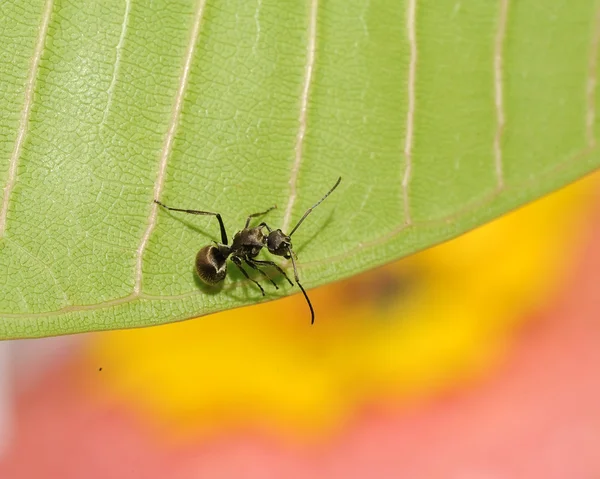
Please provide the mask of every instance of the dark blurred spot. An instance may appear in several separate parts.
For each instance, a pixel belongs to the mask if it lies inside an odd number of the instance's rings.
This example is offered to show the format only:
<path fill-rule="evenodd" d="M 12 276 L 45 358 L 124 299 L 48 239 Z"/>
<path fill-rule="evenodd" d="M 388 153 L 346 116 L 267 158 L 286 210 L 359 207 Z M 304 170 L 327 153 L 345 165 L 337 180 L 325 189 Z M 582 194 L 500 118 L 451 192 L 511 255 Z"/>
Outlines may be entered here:
<path fill-rule="evenodd" d="M 359 303 L 369 303 L 374 307 L 378 309 L 389 309 L 393 304 L 401 301 L 408 296 L 418 283 L 418 274 L 413 270 L 399 271 L 396 266 L 394 270 L 384 267 L 362 274 L 347 281 L 344 288 L 344 298 L 347 305 L 355 305 Z"/>

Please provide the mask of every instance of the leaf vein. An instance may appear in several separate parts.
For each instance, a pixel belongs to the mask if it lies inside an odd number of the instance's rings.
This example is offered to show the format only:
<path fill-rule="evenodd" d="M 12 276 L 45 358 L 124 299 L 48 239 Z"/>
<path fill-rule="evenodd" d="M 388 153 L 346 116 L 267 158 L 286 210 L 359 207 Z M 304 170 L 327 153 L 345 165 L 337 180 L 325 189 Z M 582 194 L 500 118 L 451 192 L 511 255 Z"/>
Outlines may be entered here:
<path fill-rule="evenodd" d="M 195 14 L 190 36 L 185 55 L 184 63 L 177 90 L 169 126 L 161 152 L 156 180 L 154 186 L 154 199 L 159 199 L 161 195 L 166 175 L 166 171 L 168 160 L 172 150 L 174 139 L 183 105 L 183 101 L 188 81 L 193 58 L 199 35 L 206 0 L 198 0 Z M 150 214 L 148 218 L 146 229 L 136 252 L 136 263 L 134 273 L 134 288 L 133 295 L 140 295 L 142 284 L 142 271 L 143 255 L 148 242 L 156 224 L 158 213 L 158 205 L 153 202 L 151 206 Z"/>
<path fill-rule="evenodd" d="M 111 82 L 107 91 L 107 102 L 100 125 L 100 129 L 104 126 L 110 110 L 115 87 L 121 61 L 121 56 L 125 37 L 127 30 L 131 5 L 131 0 L 125 0 L 125 9 L 124 18 L 122 23 L 120 36 L 116 48 L 116 56 Z"/>
<path fill-rule="evenodd" d="M 410 49 L 410 58 L 408 80 L 408 88 L 407 97 L 408 103 L 406 123 L 406 133 L 404 149 L 405 162 L 402 183 L 402 193 L 404 209 L 404 221 L 407 226 L 412 223 L 410 210 L 409 193 L 409 186 L 412 173 L 412 156 L 414 129 L 415 103 L 416 104 L 415 93 L 417 58 L 416 24 L 416 0 L 408 0 L 407 23 L 407 32 Z"/>
<path fill-rule="evenodd" d="M 499 17 L 497 30 L 495 38 L 494 53 L 494 99 L 496 115 L 496 129 L 493 148 L 494 153 L 495 173 L 497 181 L 497 189 L 502 190 L 504 184 L 503 161 L 501 142 L 505 125 L 504 98 L 503 85 L 503 66 L 504 44 L 506 35 L 509 0 L 501 0 Z"/>
<path fill-rule="evenodd" d="M 290 188 L 290 194 L 287 206 L 284 214 L 282 230 L 286 231 L 289 229 L 292 211 L 297 194 L 297 183 L 300 166 L 302 162 L 303 145 L 306 131 L 307 117 L 308 101 L 314 68 L 316 43 L 318 0 L 311 0 L 310 7 L 310 15 L 307 48 L 307 54 L 305 68 L 304 80 L 300 102 L 300 110 L 298 122 L 299 126 L 295 146 L 295 158 L 293 163 L 289 182 Z"/>
<path fill-rule="evenodd" d="M 594 147 L 596 143 L 594 128 L 596 117 L 596 97 L 597 79 L 598 59 L 600 40 L 600 7 L 596 12 L 593 29 L 591 46 L 589 54 L 588 69 L 587 89 L 586 128 L 586 136 L 589 147 Z"/>
<path fill-rule="evenodd" d="M 0 208 L 0 238 L 4 236 L 6 225 L 8 208 L 12 192 L 16 184 L 17 169 L 25 137 L 28 131 L 29 119 L 33 102 L 35 84 L 41 58 L 44 48 L 53 7 L 53 0 L 46 0 L 43 10 L 39 32 L 34 51 L 29 72 L 25 86 L 25 96 L 23 108 L 21 112 L 15 144 L 10 158 L 7 182 L 3 193 L 2 204 Z"/>

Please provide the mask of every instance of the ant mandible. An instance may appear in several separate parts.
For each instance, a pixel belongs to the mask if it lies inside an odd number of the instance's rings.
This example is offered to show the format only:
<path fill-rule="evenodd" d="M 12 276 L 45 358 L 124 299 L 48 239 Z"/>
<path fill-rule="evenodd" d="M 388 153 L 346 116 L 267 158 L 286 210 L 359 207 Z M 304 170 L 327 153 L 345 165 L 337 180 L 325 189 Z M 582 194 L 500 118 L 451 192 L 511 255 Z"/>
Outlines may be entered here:
<path fill-rule="evenodd" d="M 277 207 L 273 206 L 265 211 L 249 215 L 243 229 L 235 234 L 231 245 L 228 244 L 228 239 L 222 218 L 219 213 L 170 207 L 155 199 L 154 202 L 168 210 L 197 215 L 206 215 L 215 216 L 219 222 L 221 237 L 221 242 L 205 246 L 197 253 L 195 261 L 195 269 L 198 276 L 205 283 L 211 285 L 217 284 L 225 278 L 227 270 L 227 260 L 229 257 L 247 279 L 253 282 L 260 290 L 264 297 L 265 292 L 262 286 L 256 280 L 252 279 L 242 266 L 244 264 L 257 271 L 273 284 L 274 288 L 279 289 L 276 284 L 259 266 L 273 266 L 293 286 L 292 282 L 282 268 L 274 262 L 255 259 L 263 248 L 267 248 L 271 254 L 291 259 L 296 283 L 302 291 L 311 312 L 311 324 L 314 324 L 315 313 L 312 304 L 305 290 L 300 282 L 295 261 L 296 256 L 291 243 L 291 237 L 309 214 L 335 190 L 341 181 L 341 176 L 333 186 L 320 200 L 307 210 L 289 234 L 283 233 L 281 229 L 273 229 L 264 222 L 255 227 L 249 228 L 252 219 L 266 214 Z M 263 228 L 267 230 L 267 236 L 263 232 Z"/>

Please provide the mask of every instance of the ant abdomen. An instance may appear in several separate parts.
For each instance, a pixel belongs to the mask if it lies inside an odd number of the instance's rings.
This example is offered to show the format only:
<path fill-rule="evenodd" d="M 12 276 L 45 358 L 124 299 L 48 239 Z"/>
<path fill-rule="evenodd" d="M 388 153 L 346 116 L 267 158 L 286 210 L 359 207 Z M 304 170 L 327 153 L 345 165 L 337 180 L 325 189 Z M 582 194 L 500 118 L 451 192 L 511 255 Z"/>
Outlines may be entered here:
<path fill-rule="evenodd" d="M 195 268 L 198 276 L 205 284 L 213 285 L 221 281 L 225 278 L 227 270 L 226 257 L 220 252 L 218 247 L 214 245 L 208 245 L 201 249 L 196 255 Z"/>

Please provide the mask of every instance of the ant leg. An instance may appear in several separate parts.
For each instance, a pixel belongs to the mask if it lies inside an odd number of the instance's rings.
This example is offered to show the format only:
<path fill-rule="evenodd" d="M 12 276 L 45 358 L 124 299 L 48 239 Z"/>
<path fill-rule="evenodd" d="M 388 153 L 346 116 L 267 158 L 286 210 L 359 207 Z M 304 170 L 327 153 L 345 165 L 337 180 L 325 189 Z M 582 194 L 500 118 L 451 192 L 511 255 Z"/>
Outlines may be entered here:
<path fill-rule="evenodd" d="M 287 247 L 288 251 L 290 254 L 290 258 L 292 262 L 294 273 L 295 279 L 297 284 L 301 290 L 307 302 L 310 309 L 311 315 L 311 325 L 314 324 L 315 315 L 313 307 L 306 292 L 300 283 L 294 258 L 294 256 L 292 253 L 291 248 Z"/>
<path fill-rule="evenodd" d="M 265 292 L 261 285 L 256 281 L 249 276 L 247 272 L 243 269 L 242 264 L 242 263 L 239 257 L 235 256 L 231 256 L 231 258 L 234 263 L 240 270 L 244 275 L 246 278 L 255 283 L 260 290 L 263 296 L 265 296 Z"/>
<path fill-rule="evenodd" d="M 269 233 L 273 232 L 272 231 L 272 229 L 264 222 L 263 222 L 258 225 L 258 228 L 266 228 Z"/>
<path fill-rule="evenodd" d="M 275 205 L 265 211 L 257 213 L 252 214 L 248 216 L 245 226 L 245 228 L 246 230 L 249 226 L 250 222 L 252 218 L 257 217 L 264 215 L 272 210 L 277 208 L 277 206 Z"/>
<path fill-rule="evenodd" d="M 262 274 L 267 280 L 271 282 L 276 289 L 279 289 L 278 285 L 262 270 L 258 267 L 255 260 L 252 260 L 248 258 L 244 258 L 245 263 L 250 267 L 255 270 Z"/>
<path fill-rule="evenodd" d="M 218 213 L 195 210 L 183 209 L 169 207 L 155 199 L 154 202 L 168 210 L 182 212 L 195 215 L 209 215 L 216 216 L 220 226 L 221 237 L 221 241 L 223 245 L 228 245 L 228 240 L 223 221 L 221 215 Z"/>
<path fill-rule="evenodd" d="M 274 267 L 281 274 L 282 274 L 289 283 L 289 284 L 293 286 L 293 283 L 289 278 L 283 269 L 276 263 L 272 261 L 267 261 L 252 259 L 253 262 L 258 265 L 266 265 Z"/>

